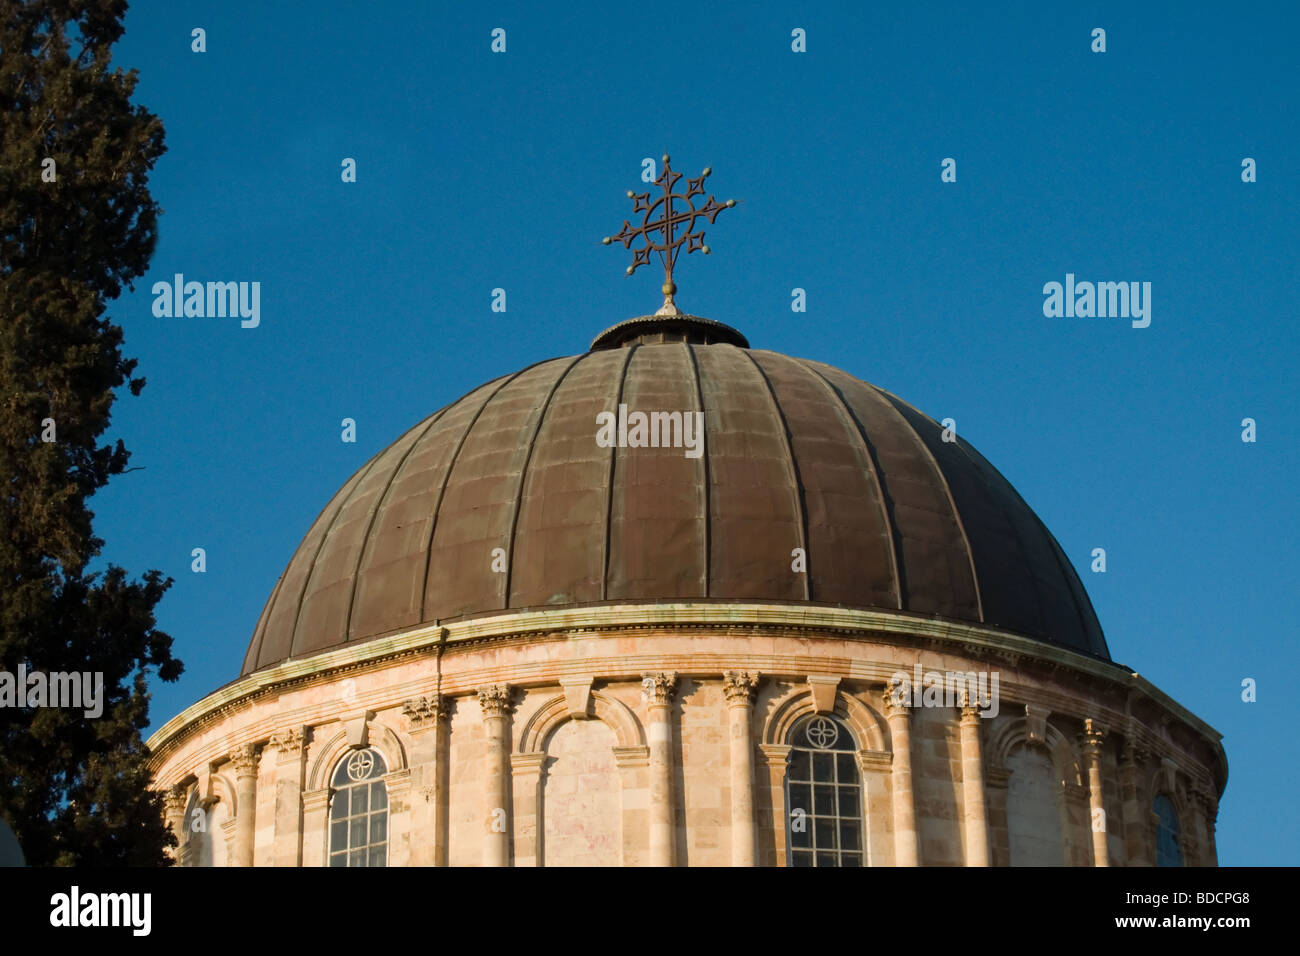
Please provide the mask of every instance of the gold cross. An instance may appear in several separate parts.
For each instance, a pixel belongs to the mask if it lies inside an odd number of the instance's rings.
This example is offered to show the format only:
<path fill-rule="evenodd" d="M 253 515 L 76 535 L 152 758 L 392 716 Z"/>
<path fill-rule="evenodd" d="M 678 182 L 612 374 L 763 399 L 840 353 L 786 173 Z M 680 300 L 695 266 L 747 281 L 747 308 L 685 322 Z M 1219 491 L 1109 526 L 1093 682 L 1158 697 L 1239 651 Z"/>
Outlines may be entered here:
<path fill-rule="evenodd" d="M 707 255 L 712 251 L 704 242 L 704 233 L 695 231 L 696 220 L 703 216 L 712 225 L 720 212 L 737 204 L 733 198 L 720 203 L 711 194 L 703 206 L 697 210 L 692 199 L 704 195 L 704 182 L 713 170 L 705 168 L 700 177 L 687 180 L 688 190 L 683 194 L 672 192 L 683 174 L 671 171 L 669 155 L 664 154 L 662 174 L 653 182 L 662 188 L 664 195 L 650 202 L 650 192 L 637 194 L 629 190 L 626 195 L 634 201 L 634 213 L 644 212 L 642 225 L 634 228 L 626 219 L 619 234 L 602 239 L 604 245 L 618 240 L 629 250 L 637 237 L 643 238 L 646 244 L 634 250 L 633 264 L 625 270 L 629 277 L 641 266 L 649 264 L 651 253 L 657 252 L 666 272 L 662 290 L 666 300 L 656 315 L 681 315 L 673 300 L 677 288 L 673 280 L 673 270 L 680 247 L 685 242 L 688 254 L 698 250 Z M 650 219 L 662 207 L 660 219 Z M 676 228 L 685 224 L 685 231 L 678 233 Z M 674 202 L 685 205 L 675 207 Z"/>

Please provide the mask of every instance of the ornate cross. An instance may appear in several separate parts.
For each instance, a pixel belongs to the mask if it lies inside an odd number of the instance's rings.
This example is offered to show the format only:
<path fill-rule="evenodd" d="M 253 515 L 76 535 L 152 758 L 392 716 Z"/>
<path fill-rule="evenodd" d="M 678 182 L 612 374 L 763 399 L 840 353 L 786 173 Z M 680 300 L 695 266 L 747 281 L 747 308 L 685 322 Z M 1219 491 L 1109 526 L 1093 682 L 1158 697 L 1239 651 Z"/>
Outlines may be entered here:
<path fill-rule="evenodd" d="M 619 234 L 602 239 L 604 245 L 618 240 L 628 249 L 639 236 L 646 244 L 634 250 L 633 264 L 625 270 L 631 276 L 640 266 L 649 264 L 651 252 L 657 252 L 665 270 L 665 278 L 662 290 L 666 299 L 656 315 L 681 315 L 672 298 L 677 290 L 673 279 L 673 269 L 681 246 L 685 242 L 688 253 L 699 250 L 708 255 L 711 250 L 704 242 L 704 231 L 695 232 L 696 219 L 703 217 L 712 225 L 720 212 L 737 204 L 733 198 L 720 203 L 711 194 L 704 205 L 697 210 L 692 198 L 704 195 L 704 182 L 713 170 L 705 168 L 700 177 L 687 180 L 687 189 L 684 194 L 672 192 L 683 174 L 671 171 L 669 155 L 664 154 L 662 174 L 653 182 L 662 188 L 664 195 L 651 202 L 649 192 L 637 194 L 628 189 L 627 196 L 634 200 L 634 213 L 644 212 L 642 225 L 634 228 L 626 219 Z M 659 218 L 652 220 L 658 212 Z"/>

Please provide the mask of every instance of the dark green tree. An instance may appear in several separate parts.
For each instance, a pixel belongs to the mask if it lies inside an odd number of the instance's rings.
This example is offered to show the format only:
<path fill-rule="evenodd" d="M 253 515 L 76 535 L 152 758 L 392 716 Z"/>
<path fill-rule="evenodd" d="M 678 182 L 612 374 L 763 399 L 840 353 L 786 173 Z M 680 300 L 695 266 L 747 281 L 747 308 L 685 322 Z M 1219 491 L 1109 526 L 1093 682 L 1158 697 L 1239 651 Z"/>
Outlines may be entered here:
<path fill-rule="evenodd" d="M 7 485 L 0 497 L 0 671 L 103 672 L 104 712 L 95 720 L 74 709 L 0 707 L 0 813 L 12 824 L 30 865 L 161 865 L 174 839 L 164 825 L 160 796 L 151 792 L 142 729 L 148 725 L 148 676 L 175 681 L 182 667 L 171 655 L 171 638 L 155 627 L 154 609 L 172 581 L 152 570 L 136 581 L 114 564 L 94 574 L 87 569 L 104 544 L 93 533 L 88 498 L 127 467 L 129 455 L 121 440 L 101 445 L 118 389 L 138 396 L 145 380 L 132 377 L 137 363 L 122 354 L 122 331 L 106 316 L 107 304 L 144 273 L 155 246 L 159 208 L 148 191 L 148 173 L 165 150 L 162 121 L 131 101 L 137 73 L 110 67 L 112 45 L 123 35 L 124 0 L 0 0 L 0 479 Z"/>

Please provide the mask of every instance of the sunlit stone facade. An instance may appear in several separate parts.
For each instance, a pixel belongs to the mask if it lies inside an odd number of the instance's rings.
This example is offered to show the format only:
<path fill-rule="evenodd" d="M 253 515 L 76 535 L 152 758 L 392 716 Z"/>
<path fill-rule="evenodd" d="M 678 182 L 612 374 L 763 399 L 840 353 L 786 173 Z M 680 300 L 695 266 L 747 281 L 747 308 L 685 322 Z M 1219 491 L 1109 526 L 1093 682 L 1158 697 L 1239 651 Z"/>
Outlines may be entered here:
<path fill-rule="evenodd" d="M 330 779 L 350 753 L 373 749 L 386 765 L 386 865 L 790 865 L 799 809 L 786 788 L 792 729 L 808 715 L 829 714 L 852 740 L 851 758 L 858 778 L 861 862 L 867 865 L 1151 865 L 1158 835 L 1152 800 L 1165 793 L 1178 811 L 1181 853 L 1187 864 L 1215 864 L 1214 821 L 1224 766 L 1215 733 L 1135 674 L 1043 644 L 973 626 L 919 621 L 885 613 L 786 606 L 657 604 L 511 614 L 425 629 L 251 674 L 196 705 L 155 734 L 159 785 L 167 789 L 181 865 L 321 866 L 330 858 Z M 919 663 L 929 671 L 999 671 L 999 713 L 987 719 L 972 707 L 895 706 L 886 690 L 889 678 Z"/>

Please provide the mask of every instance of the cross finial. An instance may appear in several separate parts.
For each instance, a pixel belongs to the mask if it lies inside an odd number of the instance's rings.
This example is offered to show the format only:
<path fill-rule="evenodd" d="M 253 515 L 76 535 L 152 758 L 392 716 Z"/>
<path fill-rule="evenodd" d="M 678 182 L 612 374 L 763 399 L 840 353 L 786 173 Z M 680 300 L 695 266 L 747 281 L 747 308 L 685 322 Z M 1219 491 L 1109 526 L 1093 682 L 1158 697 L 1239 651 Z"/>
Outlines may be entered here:
<path fill-rule="evenodd" d="M 705 168 L 700 177 L 688 180 L 685 194 L 672 191 L 683 175 L 670 169 L 670 155 L 664 154 L 662 173 L 653 183 L 663 189 L 663 195 L 652 202 L 650 192 L 638 194 L 629 190 L 626 195 L 634 201 L 634 213 L 644 212 L 642 224 L 634 228 L 626 219 L 620 232 L 601 241 L 607 245 L 618 240 L 628 249 L 639 236 L 646 243 L 634 250 L 633 264 L 625 271 L 630 277 L 640 266 L 649 264 L 651 253 L 657 252 L 665 270 L 665 277 L 662 289 L 666 299 L 656 315 L 679 315 L 680 311 L 673 301 L 677 288 L 673 280 L 673 269 L 681 246 L 685 243 L 688 254 L 698 250 L 707 255 L 711 250 L 704 242 L 704 233 L 695 231 L 696 220 L 703 216 L 712 225 L 720 212 L 737 204 L 733 198 L 719 203 L 711 194 L 701 208 L 696 208 L 692 199 L 704 195 L 704 182 L 711 173 L 711 168 Z M 651 220 L 658 212 L 659 218 Z"/>

